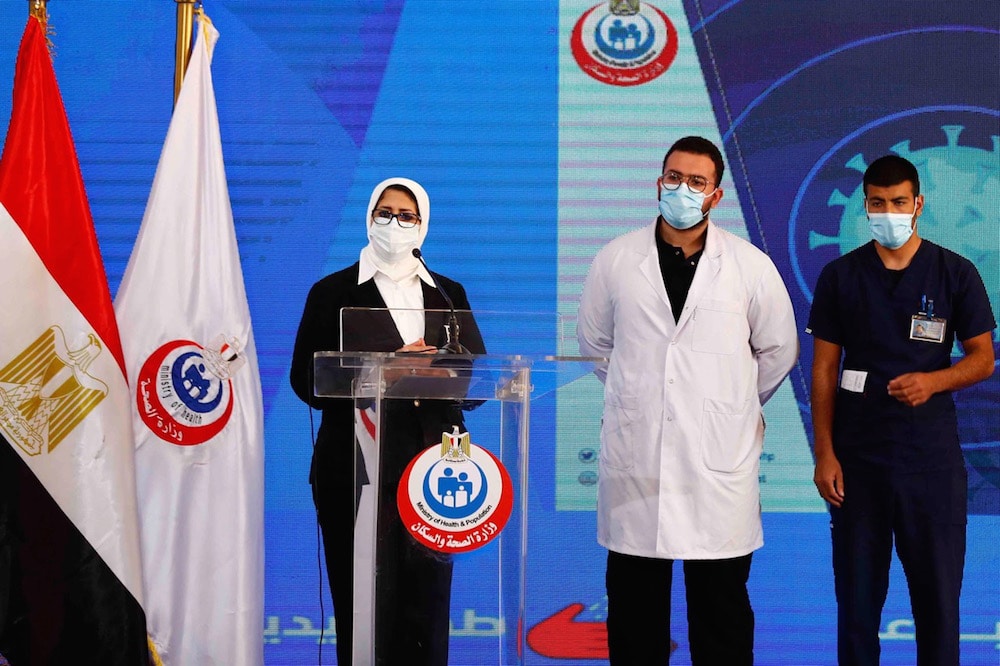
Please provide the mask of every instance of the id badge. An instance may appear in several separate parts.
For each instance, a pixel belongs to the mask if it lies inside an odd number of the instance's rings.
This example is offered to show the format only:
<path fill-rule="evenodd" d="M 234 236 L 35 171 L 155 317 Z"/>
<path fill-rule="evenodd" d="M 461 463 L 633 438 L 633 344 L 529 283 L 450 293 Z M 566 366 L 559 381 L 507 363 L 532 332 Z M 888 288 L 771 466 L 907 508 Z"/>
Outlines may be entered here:
<path fill-rule="evenodd" d="M 946 326 L 946 320 L 942 318 L 937 318 L 921 313 L 911 317 L 910 339 L 929 342 L 941 343 L 944 341 Z"/>

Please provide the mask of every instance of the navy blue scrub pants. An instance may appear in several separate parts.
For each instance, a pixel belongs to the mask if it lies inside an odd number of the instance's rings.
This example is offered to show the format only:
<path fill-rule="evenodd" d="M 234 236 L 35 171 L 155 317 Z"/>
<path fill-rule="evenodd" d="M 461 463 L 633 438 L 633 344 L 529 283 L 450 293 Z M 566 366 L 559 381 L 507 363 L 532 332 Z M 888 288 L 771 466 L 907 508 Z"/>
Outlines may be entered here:
<path fill-rule="evenodd" d="M 609 551 L 607 560 L 606 585 L 608 597 L 608 640 L 611 666 L 665 666 L 670 660 L 670 610 L 673 560 L 637 557 Z M 751 565 L 752 553 L 738 558 L 718 560 L 689 560 L 683 562 L 690 648 L 694 666 L 750 666 L 753 662 L 754 617 L 746 587 Z"/>
<path fill-rule="evenodd" d="M 959 664 L 959 604 L 966 546 L 967 474 L 964 467 L 930 471 L 904 473 L 844 465 L 845 499 L 841 508 L 831 508 L 834 576 L 838 608 L 838 656 L 840 666 L 878 666 L 880 651 L 878 635 L 882 610 L 887 595 L 893 540 L 907 579 L 915 627 L 918 666 L 950 666 Z"/>

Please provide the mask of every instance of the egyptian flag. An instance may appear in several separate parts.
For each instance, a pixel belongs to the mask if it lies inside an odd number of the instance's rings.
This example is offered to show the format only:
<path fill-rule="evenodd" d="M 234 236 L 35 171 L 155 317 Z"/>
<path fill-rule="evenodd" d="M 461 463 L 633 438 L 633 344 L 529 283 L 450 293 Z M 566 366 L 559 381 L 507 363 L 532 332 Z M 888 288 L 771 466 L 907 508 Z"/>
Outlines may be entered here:
<path fill-rule="evenodd" d="M 26 26 L 16 64 L 11 119 L 0 163 L 0 542 L 0 653 L 13 664 L 148 664 L 148 656 L 142 600 L 136 498 L 129 397 L 118 330 L 75 149 L 47 47 L 44 25 L 33 16 Z"/>

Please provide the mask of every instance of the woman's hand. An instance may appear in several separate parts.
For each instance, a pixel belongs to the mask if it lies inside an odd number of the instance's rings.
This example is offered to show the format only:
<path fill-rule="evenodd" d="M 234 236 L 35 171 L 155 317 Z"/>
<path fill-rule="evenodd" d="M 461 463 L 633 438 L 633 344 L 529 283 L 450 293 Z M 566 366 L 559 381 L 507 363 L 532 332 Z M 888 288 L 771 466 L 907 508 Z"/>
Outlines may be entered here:
<path fill-rule="evenodd" d="M 437 348 L 426 344 L 423 338 L 421 338 L 411 343 L 406 345 L 395 351 L 399 352 L 420 353 L 427 353 L 432 354 L 437 352 Z"/>
<path fill-rule="evenodd" d="M 417 355 L 417 357 L 411 356 L 399 357 L 390 362 L 389 366 L 385 368 L 384 373 L 385 378 L 390 381 L 396 381 L 405 376 L 416 376 L 429 377 L 433 376 L 446 377 L 453 376 L 452 371 L 446 368 L 435 368 L 430 366 L 436 359 L 430 357 L 436 355 L 437 348 L 426 344 L 423 338 L 399 348 L 396 353 L 405 352 Z"/>

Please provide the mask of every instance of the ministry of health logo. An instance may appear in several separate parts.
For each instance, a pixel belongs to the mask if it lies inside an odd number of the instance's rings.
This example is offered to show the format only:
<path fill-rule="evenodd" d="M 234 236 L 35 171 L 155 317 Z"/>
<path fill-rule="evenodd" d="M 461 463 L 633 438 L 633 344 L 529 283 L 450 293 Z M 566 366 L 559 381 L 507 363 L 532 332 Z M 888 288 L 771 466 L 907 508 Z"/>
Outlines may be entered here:
<path fill-rule="evenodd" d="M 584 13 L 573 28 L 570 44 L 573 55 L 581 69 L 592 77 L 605 83 L 620 86 L 640 85 L 658 77 L 670 67 L 677 53 L 678 43 L 677 31 L 665 13 L 652 5 L 634 0 L 610 0 L 610 2 L 599 4 Z"/>
<path fill-rule="evenodd" d="M 142 421 L 156 436 L 170 443 L 185 446 L 204 443 L 219 433 L 229 421 L 233 408 L 233 392 L 231 376 L 245 364 L 240 340 L 220 335 L 206 348 L 193 341 L 177 340 L 164 344 L 147 359 L 139 373 L 136 394 L 138 412 Z"/>
<path fill-rule="evenodd" d="M 429 447 L 412 460 L 403 474 L 398 487 L 397 504 L 401 519 L 415 540 L 430 549 L 448 553 L 464 552 L 482 547 L 498 536 L 510 517 L 513 504 L 513 488 L 509 474 L 497 458 L 488 451 L 472 443 L 467 432 L 461 434 L 456 426 L 451 433 L 442 433 L 442 445 Z"/>

